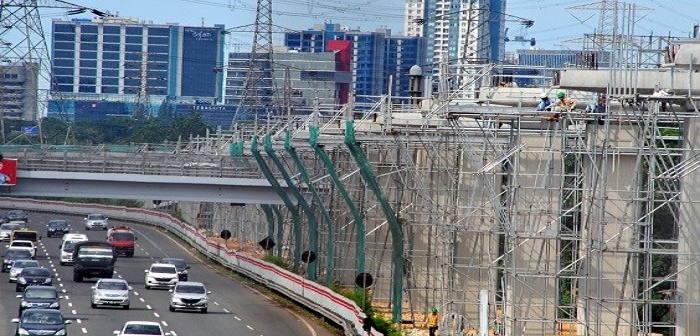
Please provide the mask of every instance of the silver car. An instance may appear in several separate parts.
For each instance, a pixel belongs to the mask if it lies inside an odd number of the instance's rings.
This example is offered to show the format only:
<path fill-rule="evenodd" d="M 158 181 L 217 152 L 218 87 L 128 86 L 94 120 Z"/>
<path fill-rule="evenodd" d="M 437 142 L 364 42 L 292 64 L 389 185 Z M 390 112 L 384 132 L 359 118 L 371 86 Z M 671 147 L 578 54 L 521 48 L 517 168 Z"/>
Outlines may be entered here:
<path fill-rule="evenodd" d="M 16 230 L 19 230 L 23 228 L 21 224 L 17 223 L 6 223 L 0 225 L 0 241 L 9 241 L 11 236 L 11 233 Z"/>
<path fill-rule="evenodd" d="M 91 305 L 92 308 L 96 308 L 100 305 L 113 306 L 119 306 L 125 309 L 129 309 L 130 305 L 130 288 L 126 280 L 121 279 L 103 278 L 98 280 L 96 284 L 92 286 Z"/>
<path fill-rule="evenodd" d="M 88 216 L 84 218 L 85 224 L 85 229 L 88 230 L 95 229 L 108 230 L 108 218 L 102 214 L 97 213 L 93 214 L 86 215 Z"/>
<path fill-rule="evenodd" d="M 197 310 L 202 313 L 206 314 L 208 310 L 208 296 L 211 292 L 207 290 L 205 286 L 200 282 L 189 282 L 181 281 L 176 284 L 174 288 L 170 290 L 171 293 L 169 310 L 174 313 L 177 309 L 188 310 Z"/>
<path fill-rule="evenodd" d="M 19 275 L 24 268 L 29 267 L 40 267 L 39 261 L 33 260 L 17 260 L 12 263 L 12 266 L 9 271 L 10 274 L 9 279 L 10 283 L 16 282 Z"/>

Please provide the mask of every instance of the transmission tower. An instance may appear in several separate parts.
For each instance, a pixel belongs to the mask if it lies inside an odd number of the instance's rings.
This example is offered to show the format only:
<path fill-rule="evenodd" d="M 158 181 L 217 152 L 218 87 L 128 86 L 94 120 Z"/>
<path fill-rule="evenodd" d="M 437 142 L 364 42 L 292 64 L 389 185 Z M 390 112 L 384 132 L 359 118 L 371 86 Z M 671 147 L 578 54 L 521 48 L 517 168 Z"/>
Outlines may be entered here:
<path fill-rule="evenodd" d="M 275 91 L 273 60 L 272 21 L 272 0 L 257 0 L 256 15 L 254 26 L 254 33 L 251 53 L 249 59 L 247 73 L 244 85 L 244 92 L 239 101 L 237 109 L 232 122 L 234 125 L 237 121 L 250 119 L 257 115 L 278 115 L 278 104 L 275 104 Z"/>
<path fill-rule="evenodd" d="M 41 20 L 40 9 L 56 9 L 65 10 L 67 15 L 79 14 L 88 11 L 98 16 L 106 16 L 105 12 L 60 0 L 0 0 L 0 82 L 0 102 L 0 126 L 4 141 L 4 119 L 40 120 L 47 109 L 48 102 L 52 89 L 53 82 L 50 73 L 50 55 Z M 39 128 L 41 134 L 41 124 Z"/>

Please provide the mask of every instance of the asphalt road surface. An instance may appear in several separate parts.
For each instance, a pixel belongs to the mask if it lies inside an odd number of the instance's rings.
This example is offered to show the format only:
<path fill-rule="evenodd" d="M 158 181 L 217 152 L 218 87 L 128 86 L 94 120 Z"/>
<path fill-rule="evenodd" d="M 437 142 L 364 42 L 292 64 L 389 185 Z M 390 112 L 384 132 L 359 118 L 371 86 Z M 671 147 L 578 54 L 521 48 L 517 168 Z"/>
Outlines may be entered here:
<path fill-rule="evenodd" d="M 68 335 L 112 335 L 114 330 L 119 330 L 126 321 L 135 320 L 158 321 L 174 336 L 194 335 L 201 336 L 236 335 L 247 336 L 299 335 L 328 336 L 338 334 L 324 328 L 317 322 L 287 309 L 264 295 L 221 274 L 188 252 L 174 240 L 149 226 L 110 220 L 110 225 L 125 224 L 134 228 L 138 239 L 134 258 L 119 257 L 115 269 L 115 277 L 127 280 L 132 288 L 130 310 L 107 307 L 91 308 L 90 301 L 91 287 L 97 279 L 88 279 L 81 283 L 72 282 L 72 266 L 61 266 L 58 260 L 61 237 L 47 238 L 45 224 L 51 219 L 67 219 L 72 225 L 71 232 L 84 233 L 92 240 L 106 241 L 106 231 L 85 231 L 82 218 L 74 216 L 37 213 L 29 213 L 29 227 L 39 231 L 43 237 L 37 251 L 37 260 L 54 273 L 54 284 L 63 294 L 61 309 L 66 318 L 73 320 L 73 324 L 67 326 Z M 168 308 L 169 292 L 164 289 L 145 290 L 144 285 L 145 270 L 154 262 L 163 257 L 177 257 L 185 259 L 191 267 L 188 280 L 203 282 L 211 292 L 208 313 L 190 312 L 170 312 Z M 16 325 L 10 322 L 17 315 L 19 300 L 16 296 L 15 285 L 8 282 L 9 273 L 1 273 L 0 279 L 0 335 L 14 335 Z"/>

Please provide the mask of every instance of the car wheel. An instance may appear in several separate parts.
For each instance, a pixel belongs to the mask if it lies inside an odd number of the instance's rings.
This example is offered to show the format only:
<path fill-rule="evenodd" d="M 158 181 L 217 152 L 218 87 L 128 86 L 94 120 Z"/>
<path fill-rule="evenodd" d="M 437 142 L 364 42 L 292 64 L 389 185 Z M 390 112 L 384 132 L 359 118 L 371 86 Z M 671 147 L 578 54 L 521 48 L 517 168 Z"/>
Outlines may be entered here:
<path fill-rule="evenodd" d="M 145 289 L 150 290 L 150 286 L 149 285 L 145 285 Z"/>
<path fill-rule="evenodd" d="M 124 305 L 123 308 L 125 310 L 129 310 L 130 309 L 130 305 Z"/>
<path fill-rule="evenodd" d="M 87 231 L 91 230 L 90 229 L 90 228 L 86 226 L 85 229 Z"/>
<path fill-rule="evenodd" d="M 173 306 L 169 306 L 169 311 L 171 312 L 175 312 L 175 308 Z"/>
<path fill-rule="evenodd" d="M 95 309 L 96 307 L 97 309 L 97 305 L 95 303 L 91 303 L 91 308 Z"/>
<path fill-rule="evenodd" d="M 207 314 L 208 312 L 208 308 L 203 308 L 201 311 L 202 314 Z"/>
<path fill-rule="evenodd" d="M 19 285 L 17 285 L 15 289 L 17 293 L 18 292 L 21 292 L 22 290 L 21 286 Z"/>
<path fill-rule="evenodd" d="M 61 260 L 60 264 L 61 266 L 65 266 L 65 262 L 62 262 Z"/>
<path fill-rule="evenodd" d="M 73 279 L 74 282 L 82 282 L 83 278 L 82 276 L 78 274 L 74 274 Z"/>
<path fill-rule="evenodd" d="M 188 281 L 188 277 L 186 276 L 182 278 L 182 281 Z"/>

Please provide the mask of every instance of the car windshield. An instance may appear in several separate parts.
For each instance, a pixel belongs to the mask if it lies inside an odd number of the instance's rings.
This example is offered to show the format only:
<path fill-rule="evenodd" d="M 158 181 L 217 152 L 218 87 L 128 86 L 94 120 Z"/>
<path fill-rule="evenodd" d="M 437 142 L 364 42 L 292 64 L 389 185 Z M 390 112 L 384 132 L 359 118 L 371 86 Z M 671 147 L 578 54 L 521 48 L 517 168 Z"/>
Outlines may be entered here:
<path fill-rule="evenodd" d="M 24 211 L 20 210 L 10 210 L 9 212 L 8 210 L 7 216 L 14 217 L 20 217 L 24 216 Z"/>
<path fill-rule="evenodd" d="M 18 247 L 33 247 L 33 245 L 31 242 L 23 241 L 16 241 L 12 242 L 11 246 Z"/>
<path fill-rule="evenodd" d="M 19 240 L 25 240 L 36 241 L 37 239 L 37 233 L 32 231 L 15 231 L 14 234 L 14 239 Z"/>
<path fill-rule="evenodd" d="M 74 251 L 75 243 L 73 242 L 67 241 L 69 242 L 64 243 L 63 248 L 62 250 L 65 252 L 72 252 Z"/>
<path fill-rule="evenodd" d="M 98 258 L 113 257 L 113 252 L 112 250 L 107 248 L 93 247 L 82 247 L 78 253 L 78 257 L 96 257 Z"/>
<path fill-rule="evenodd" d="M 181 293 L 183 293 L 204 294 L 206 291 L 204 286 L 198 285 L 181 285 L 177 286 L 176 292 Z"/>
<path fill-rule="evenodd" d="M 116 281 L 101 281 L 97 286 L 98 289 L 115 290 L 128 290 L 128 286 L 124 282 Z"/>
<path fill-rule="evenodd" d="M 91 214 L 93 215 L 88 215 L 87 219 L 88 218 L 90 220 L 104 220 L 105 218 L 105 216 L 101 214 Z"/>
<path fill-rule="evenodd" d="M 149 325 L 133 324 L 125 326 L 123 334 L 149 335 L 163 335 L 160 326 L 156 325 Z"/>
<path fill-rule="evenodd" d="M 151 268 L 151 272 L 156 273 L 176 273 L 176 269 L 173 267 L 157 266 L 155 266 Z"/>
<path fill-rule="evenodd" d="M 36 268 L 30 267 L 32 268 L 24 268 L 22 271 L 21 276 L 46 276 L 46 277 L 50 276 L 50 272 L 46 269 L 42 268 Z"/>
<path fill-rule="evenodd" d="M 17 224 L 16 224 L 6 223 L 8 224 L 4 224 L 0 225 L 0 230 L 5 231 L 12 231 L 21 229 L 21 225 Z"/>
<path fill-rule="evenodd" d="M 34 287 L 30 287 L 25 290 L 24 295 L 24 299 L 57 299 L 58 295 L 57 291 L 53 289 L 43 289 Z"/>
<path fill-rule="evenodd" d="M 60 228 L 68 226 L 66 221 L 50 221 L 48 224 L 49 227 L 56 228 Z"/>
<path fill-rule="evenodd" d="M 13 263 L 13 268 L 17 268 L 34 267 L 38 267 L 39 265 L 39 263 L 37 261 L 33 260 L 18 260 Z"/>
<path fill-rule="evenodd" d="M 132 233 L 126 232 L 116 232 L 112 233 L 112 238 L 115 240 L 120 241 L 124 241 L 133 240 L 134 235 Z"/>
<path fill-rule="evenodd" d="M 161 261 L 162 263 L 166 263 L 174 265 L 179 269 L 183 269 L 186 267 L 186 263 L 184 260 L 180 259 L 162 259 Z"/>
<path fill-rule="evenodd" d="M 50 324 L 54 325 L 59 324 L 64 324 L 64 319 L 60 312 L 44 311 L 36 311 L 26 310 L 22 315 L 21 319 L 21 323 L 32 324 Z"/>
<path fill-rule="evenodd" d="M 31 259 L 31 252 L 25 249 L 9 249 L 5 252 L 4 257 L 7 259 Z"/>

